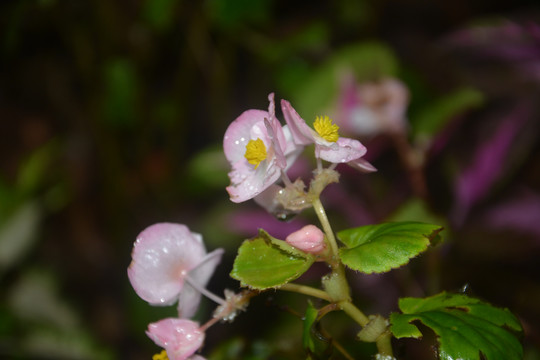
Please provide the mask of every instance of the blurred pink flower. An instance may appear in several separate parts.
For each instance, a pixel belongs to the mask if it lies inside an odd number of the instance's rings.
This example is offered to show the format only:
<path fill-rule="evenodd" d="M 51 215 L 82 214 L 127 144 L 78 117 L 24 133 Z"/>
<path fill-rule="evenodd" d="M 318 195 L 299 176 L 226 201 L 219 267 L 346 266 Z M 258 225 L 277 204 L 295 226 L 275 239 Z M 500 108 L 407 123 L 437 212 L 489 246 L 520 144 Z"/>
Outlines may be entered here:
<path fill-rule="evenodd" d="M 277 181 L 285 170 L 292 164 L 301 150 L 293 141 L 287 126 L 282 127 L 275 115 L 274 95 L 272 92 L 268 98 L 270 103 L 268 112 L 260 110 L 247 110 L 231 123 L 225 133 L 223 145 L 226 158 L 231 163 L 232 169 L 229 175 L 232 184 L 226 188 L 233 202 L 241 202 L 251 199 L 259 194 Z"/>
<path fill-rule="evenodd" d="M 221 259 L 224 249 L 219 249 L 207 254 L 200 234 L 192 233 L 185 225 L 170 223 L 159 223 L 150 226 L 139 234 L 134 244 L 132 255 L 132 261 L 128 269 L 128 276 L 133 287 L 138 295 L 143 299 L 153 305 L 170 305 L 178 300 L 178 308 L 179 316 L 187 318 L 193 316 L 197 309 L 200 301 L 201 293 L 197 288 L 204 288 Z"/>
<path fill-rule="evenodd" d="M 365 172 L 372 172 L 377 170 L 371 164 L 362 158 L 368 150 L 357 140 L 338 136 L 338 127 L 327 117 L 321 117 L 316 120 L 314 124 L 315 130 L 308 126 L 288 101 L 282 99 L 281 103 L 283 114 L 292 134 L 294 142 L 299 146 L 304 146 L 310 144 L 315 144 L 315 157 L 334 163 L 346 163 L 351 166 Z"/>
<path fill-rule="evenodd" d="M 320 229 L 313 225 L 307 225 L 300 229 L 290 234 L 286 238 L 286 242 L 294 247 L 307 253 L 316 254 L 322 253 L 326 249 L 326 245 L 324 239 L 324 233 Z"/>
<path fill-rule="evenodd" d="M 198 355 L 192 356 L 201 346 L 204 340 L 205 336 L 204 332 L 199 329 L 198 323 L 185 319 L 168 318 L 149 324 L 146 334 L 159 346 L 165 349 L 167 353 L 167 357 L 171 360 L 202 359 Z"/>
<path fill-rule="evenodd" d="M 341 92 L 339 98 L 338 113 L 339 124 L 343 127 L 346 132 L 362 136 L 372 136 L 380 133 L 391 132 L 401 132 L 405 131 L 406 123 L 406 112 L 409 101 L 409 92 L 405 85 L 397 79 L 387 78 L 374 82 L 369 82 L 358 84 L 352 75 L 345 75 L 341 82 Z"/>

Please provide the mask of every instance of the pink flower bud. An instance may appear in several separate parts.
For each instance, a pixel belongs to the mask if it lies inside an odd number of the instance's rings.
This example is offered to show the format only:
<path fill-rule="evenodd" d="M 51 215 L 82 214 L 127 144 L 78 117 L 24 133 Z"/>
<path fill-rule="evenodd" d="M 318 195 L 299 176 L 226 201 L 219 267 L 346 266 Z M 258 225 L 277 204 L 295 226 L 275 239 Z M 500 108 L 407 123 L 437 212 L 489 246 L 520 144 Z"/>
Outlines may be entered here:
<path fill-rule="evenodd" d="M 157 345 L 165 349 L 170 360 L 186 360 L 200 348 L 204 340 L 205 334 L 199 328 L 198 323 L 185 319 L 167 318 L 157 322 L 149 324 L 147 334 Z"/>
<path fill-rule="evenodd" d="M 307 225 L 301 229 L 288 235 L 286 239 L 286 242 L 294 247 L 307 253 L 315 254 L 319 254 L 323 252 L 326 248 L 326 244 L 324 240 L 324 234 L 320 229 L 313 225 Z"/>

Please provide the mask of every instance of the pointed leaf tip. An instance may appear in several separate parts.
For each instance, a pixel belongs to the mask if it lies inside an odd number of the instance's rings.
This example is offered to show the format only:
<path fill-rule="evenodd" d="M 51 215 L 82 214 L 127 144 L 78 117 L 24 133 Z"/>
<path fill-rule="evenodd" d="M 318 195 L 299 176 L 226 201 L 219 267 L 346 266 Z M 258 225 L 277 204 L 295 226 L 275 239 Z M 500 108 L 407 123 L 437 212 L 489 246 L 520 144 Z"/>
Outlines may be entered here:
<path fill-rule="evenodd" d="M 339 251 L 343 263 L 350 268 L 367 274 L 376 273 L 383 273 L 407 264 L 410 260 L 426 250 L 431 245 L 440 241 L 439 233 L 443 230 L 442 226 L 424 223 L 406 221 L 408 222 L 395 222 L 364 226 L 345 230 L 338 233 L 338 237 L 346 246 Z"/>

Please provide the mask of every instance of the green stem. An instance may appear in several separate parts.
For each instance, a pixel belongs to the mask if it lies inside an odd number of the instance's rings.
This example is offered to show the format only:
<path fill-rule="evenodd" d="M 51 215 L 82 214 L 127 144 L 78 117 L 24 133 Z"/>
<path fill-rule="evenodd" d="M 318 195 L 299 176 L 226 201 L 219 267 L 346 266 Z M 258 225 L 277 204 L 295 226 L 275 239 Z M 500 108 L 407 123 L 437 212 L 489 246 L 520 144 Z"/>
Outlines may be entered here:
<path fill-rule="evenodd" d="M 391 335 L 390 331 L 387 331 L 379 337 L 376 342 L 379 354 L 385 356 L 392 356 L 393 358 L 393 352 L 391 342 L 392 335 Z"/>
<path fill-rule="evenodd" d="M 312 200 L 312 205 L 316 213 L 323 228 L 332 253 L 332 259 L 338 259 L 338 246 L 327 216 L 319 197 Z"/>
<path fill-rule="evenodd" d="M 206 297 L 220 305 L 225 305 L 226 301 L 220 297 L 214 294 L 205 288 L 201 286 L 188 275 L 186 275 L 184 279 L 185 279 L 186 283 L 187 283 L 192 286 L 195 290 L 206 296 Z"/>
<path fill-rule="evenodd" d="M 330 302 L 332 301 L 331 297 L 324 291 L 319 289 L 304 285 L 296 284 L 292 283 L 288 283 L 283 285 L 278 289 L 287 291 L 300 293 L 306 295 L 319 298 Z"/>
<path fill-rule="evenodd" d="M 349 301 L 343 301 L 339 303 L 339 304 L 342 310 L 347 314 L 354 320 L 363 327 L 364 327 L 368 324 L 369 320 L 369 319 L 365 314 Z"/>
<path fill-rule="evenodd" d="M 318 196 L 312 200 L 312 205 L 323 228 L 332 253 L 331 264 L 333 268 L 333 274 L 344 278 L 344 270 L 339 258 L 339 251 L 336 239 L 333 232 L 327 216 L 319 197 Z M 355 321 L 364 328 L 369 322 L 369 318 L 349 300 L 345 300 L 338 303 L 339 307 Z M 287 284 L 281 287 L 284 290 L 294 291 L 324 299 L 328 301 L 332 301 L 332 297 L 327 292 L 317 289 L 301 285 L 293 284 Z M 383 355 L 393 356 L 391 344 L 391 332 L 386 332 L 377 339 L 376 344 L 380 354 Z M 345 279 L 345 286 L 340 286 L 339 292 L 342 295 L 337 298 L 343 298 L 343 294 L 348 294 L 348 284 Z"/>

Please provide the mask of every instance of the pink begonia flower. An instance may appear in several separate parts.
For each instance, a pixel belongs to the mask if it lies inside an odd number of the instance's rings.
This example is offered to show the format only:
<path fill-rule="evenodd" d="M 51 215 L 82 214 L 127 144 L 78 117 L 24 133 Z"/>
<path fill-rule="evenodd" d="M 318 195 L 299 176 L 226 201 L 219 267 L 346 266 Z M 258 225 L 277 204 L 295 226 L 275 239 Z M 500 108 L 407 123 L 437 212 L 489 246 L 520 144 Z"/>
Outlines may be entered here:
<path fill-rule="evenodd" d="M 313 225 L 307 225 L 303 227 L 303 228 L 288 235 L 285 240 L 286 242 L 294 247 L 307 253 L 316 254 L 322 253 L 326 249 L 326 245 L 324 239 L 324 233 L 320 229 Z"/>
<path fill-rule="evenodd" d="M 224 249 L 219 249 L 207 254 L 200 234 L 192 233 L 185 225 L 170 223 L 159 223 L 150 226 L 139 234 L 134 244 L 132 255 L 132 261 L 128 269 L 128 276 L 133 287 L 138 295 L 143 299 L 153 305 L 170 305 L 178 300 L 178 311 L 180 317 L 188 318 L 194 315 L 200 301 L 201 294 L 196 288 L 204 288 L 221 259 Z"/>
<path fill-rule="evenodd" d="M 167 353 L 167 357 L 171 360 L 193 360 L 198 357 L 192 356 L 202 345 L 205 337 L 205 333 L 199 329 L 199 324 L 191 320 L 174 318 L 167 318 L 157 322 L 149 324 L 146 334 L 159 346 L 165 349 Z"/>
<path fill-rule="evenodd" d="M 277 181 L 281 175 L 294 161 L 301 150 L 293 141 L 287 126 L 282 127 L 275 115 L 274 94 L 270 93 L 269 98 L 269 111 L 255 110 L 247 110 L 230 124 L 225 133 L 223 144 L 225 156 L 232 166 L 232 170 L 229 174 L 232 184 L 226 188 L 233 202 L 242 202 L 253 198 L 262 192 Z"/>
<path fill-rule="evenodd" d="M 405 131 L 406 125 L 406 112 L 409 101 L 409 92 L 405 85 L 397 79 L 387 78 L 374 82 L 369 82 L 358 84 L 352 74 L 346 74 L 341 81 L 341 92 L 339 97 L 340 101 L 338 108 L 338 117 L 340 120 L 340 124 L 346 132 L 359 135 L 370 136 L 385 132 L 401 132 Z"/>
<path fill-rule="evenodd" d="M 327 117 L 318 117 L 314 123 L 315 130 L 308 126 L 288 101 L 282 99 L 281 103 L 283 114 L 292 134 L 294 142 L 301 147 L 310 144 L 315 144 L 315 157 L 334 163 L 346 163 L 351 166 L 365 172 L 372 172 L 377 170 L 371 164 L 362 158 L 368 150 L 357 140 L 348 138 L 340 137 L 338 133 L 338 126 L 332 123 L 332 120 Z"/>

